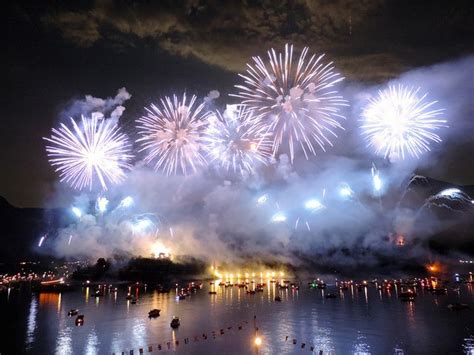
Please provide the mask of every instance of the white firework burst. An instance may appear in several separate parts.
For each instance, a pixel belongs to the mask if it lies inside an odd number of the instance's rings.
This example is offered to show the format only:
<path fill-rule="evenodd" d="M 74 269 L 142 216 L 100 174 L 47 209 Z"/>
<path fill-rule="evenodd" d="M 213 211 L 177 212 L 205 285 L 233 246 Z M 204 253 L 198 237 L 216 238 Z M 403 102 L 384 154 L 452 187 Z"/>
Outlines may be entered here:
<path fill-rule="evenodd" d="M 161 104 L 157 106 L 152 104 L 150 108 L 146 108 L 147 114 L 137 120 L 140 137 L 137 141 L 142 145 L 140 151 L 146 151 L 145 161 L 153 166 L 155 171 L 163 170 L 167 175 L 180 173 L 187 174 L 190 169 L 195 172 L 198 167 L 207 165 L 203 154 L 204 136 L 207 124 L 207 118 L 213 113 L 204 111 L 204 104 L 196 105 L 196 96 L 192 96 L 190 101 L 188 102 L 184 93 L 181 100 L 175 95 L 160 100 Z"/>
<path fill-rule="evenodd" d="M 331 138 L 337 137 L 336 130 L 343 129 L 340 121 L 344 119 L 340 112 L 341 106 L 347 106 L 347 102 L 335 90 L 335 85 L 344 79 L 334 69 L 332 62 L 325 64 L 321 61 L 324 56 L 308 55 L 308 47 L 304 48 L 297 61 L 293 61 L 293 45 L 286 44 L 284 53 L 277 53 L 273 48 L 268 53 L 268 64 L 259 57 L 253 57 L 253 64 L 247 64 L 246 74 L 238 74 L 244 79 L 245 85 L 236 85 L 239 94 L 231 95 L 242 99 L 242 103 L 251 113 L 254 118 L 254 129 L 266 133 L 271 133 L 273 137 L 272 149 L 275 156 L 281 145 L 287 143 L 292 162 L 294 158 L 295 145 L 298 141 L 307 159 L 309 152 L 316 155 L 316 145 L 324 151 L 327 145 L 332 146 Z"/>
<path fill-rule="evenodd" d="M 53 128 L 51 138 L 43 138 L 50 143 L 46 148 L 50 163 L 60 175 L 61 180 L 66 182 L 76 189 L 87 187 L 91 190 L 95 184 L 95 180 L 98 180 L 102 189 L 106 190 L 109 183 L 115 184 L 119 183 L 125 179 L 127 170 L 131 169 L 130 161 L 133 157 L 130 153 L 131 146 L 126 135 L 121 133 L 116 123 L 111 120 L 98 119 L 97 117 L 87 118 L 83 115 L 79 125 L 71 118 L 72 129 L 62 123 L 59 129 Z"/>
<path fill-rule="evenodd" d="M 219 166 L 228 171 L 231 170 L 235 173 L 245 174 L 254 172 L 257 165 L 261 164 L 266 165 L 271 157 L 271 142 L 266 135 L 255 131 L 251 129 L 249 112 L 242 107 L 233 107 L 229 105 L 223 116 L 218 110 L 214 116 L 209 119 L 209 125 L 206 132 L 206 149 L 211 162 L 216 162 Z"/>
<path fill-rule="evenodd" d="M 413 89 L 398 85 L 379 91 L 377 98 L 371 98 L 367 106 L 362 111 L 362 135 L 368 140 L 368 146 L 374 149 L 376 153 L 392 159 L 404 159 L 407 153 L 417 158 L 424 152 L 430 151 L 430 142 L 440 143 L 441 139 L 437 132 L 446 125 L 446 120 L 438 118 L 443 114 L 444 109 L 434 109 L 433 106 L 438 102 L 426 100 L 427 94 L 419 95 L 419 89 Z"/>

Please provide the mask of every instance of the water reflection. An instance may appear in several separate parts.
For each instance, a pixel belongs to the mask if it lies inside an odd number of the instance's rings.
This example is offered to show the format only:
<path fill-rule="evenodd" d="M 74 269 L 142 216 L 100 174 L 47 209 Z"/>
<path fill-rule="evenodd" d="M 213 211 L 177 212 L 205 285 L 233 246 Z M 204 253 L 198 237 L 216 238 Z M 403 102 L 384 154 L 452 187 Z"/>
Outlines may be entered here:
<path fill-rule="evenodd" d="M 95 327 L 92 327 L 91 332 L 88 334 L 87 339 L 86 345 L 85 354 L 90 355 L 94 355 L 99 353 L 99 343 L 97 335 L 95 329 Z"/>
<path fill-rule="evenodd" d="M 51 306 L 56 307 L 60 307 L 60 294 L 56 293 L 40 293 L 39 296 L 39 303 L 41 307 L 46 307 Z"/>
<path fill-rule="evenodd" d="M 74 353 L 73 352 L 71 335 L 72 337 L 72 327 L 65 324 L 64 319 L 63 320 L 60 325 L 59 330 L 58 336 L 56 342 L 56 349 L 55 353 L 59 355 L 70 354 Z"/>
<path fill-rule="evenodd" d="M 34 341 L 34 334 L 37 327 L 36 320 L 37 316 L 38 302 L 36 295 L 32 295 L 28 316 L 27 327 L 26 346 L 27 350 L 30 349 Z"/>
<path fill-rule="evenodd" d="M 472 335 L 469 337 L 464 339 L 463 349 L 465 354 L 470 355 L 474 355 L 474 335 Z"/>
<path fill-rule="evenodd" d="M 118 294 L 101 297 L 99 304 L 83 299 L 86 291 L 57 294 L 46 293 L 32 296 L 25 306 L 23 323 L 26 330 L 26 349 L 32 353 L 123 353 L 134 349 L 134 353 L 150 344 L 165 344 L 172 339 L 179 341 L 180 345 L 176 350 L 198 353 L 225 353 L 227 348 L 239 353 L 248 353 L 248 345 L 254 340 L 251 327 L 245 327 L 242 331 L 236 330 L 236 326 L 256 314 L 260 334 L 264 340 L 260 350 L 265 353 L 291 353 L 301 350 L 302 343 L 306 344 L 306 351 L 313 345 L 316 353 L 359 354 L 449 353 L 463 349 L 466 354 L 474 355 L 474 337 L 464 338 L 472 334 L 468 328 L 472 323 L 472 315 L 469 311 L 456 313 L 446 310 L 446 304 L 455 301 L 467 303 L 473 308 L 474 299 L 468 286 L 461 285 L 460 295 L 450 290 L 447 295 L 436 297 L 429 293 L 420 292 L 414 303 L 402 303 L 393 288 L 390 294 L 388 289 L 379 290 L 371 285 L 361 290 L 351 287 L 346 291 L 334 291 L 334 285 L 329 285 L 326 291 L 301 287 L 299 291 L 279 288 L 276 284 L 267 280 L 263 292 L 248 294 L 246 288 L 217 286 L 206 284 L 204 289 L 176 303 L 174 291 L 167 294 L 141 289 L 139 302 L 133 305 L 126 301 L 127 289 L 119 289 Z M 191 338 L 207 333 L 210 339 L 211 330 L 225 329 L 229 326 L 233 326 L 232 335 L 226 329 L 222 341 L 218 333 L 216 341 L 199 342 L 183 345 L 184 336 Z M 85 327 L 74 327 L 74 319 L 66 316 L 69 308 L 79 309 L 81 314 L 86 314 Z M 179 316 L 182 321 L 181 327 L 175 332 L 168 326 L 173 315 Z M 154 308 L 161 309 L 161 316 L 152 320 L 148 320 L 148 312 Z M 332 300 L 324 297 L 329 293 L 337 293 L 341 296 Z M 283 302 L 275 302 L 273 297 L 278 294 Z M 217 295 L 209 295 L 209 290 L 217 290 Z M 248 290 L 254 288 L 256 284 L 248 284 Z M 14 306 L 17 302 L 9 302 L 8 307 Z M 131 292 L 135 295 L 137 290 L 132 287 Z M 292 339 L 297 339 L 297 344 L 293 345 Z"/>
<path fill-rule="evenodd" d="M 353 348 L 353 354 L 356 355 L 370 355 L 371 353 L 369 344 L 367 344 L 367 338 L 363 335 L 358 332 L 357 340 L 356 341 Z"/>

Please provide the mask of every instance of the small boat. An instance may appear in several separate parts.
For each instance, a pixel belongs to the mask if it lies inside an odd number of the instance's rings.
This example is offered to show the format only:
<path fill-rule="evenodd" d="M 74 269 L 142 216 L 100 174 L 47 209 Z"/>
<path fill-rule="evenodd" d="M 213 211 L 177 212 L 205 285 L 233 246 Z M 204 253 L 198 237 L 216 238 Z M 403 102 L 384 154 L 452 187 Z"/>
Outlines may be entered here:
<path fill-rule="evenodd" d="M 126 299 L 127 300 L 132 300 L 134 298 L 131 294 L 127 294 Z"/>
<path fill-rule="evenodd" d="M 72 309 L 68 312 L 68 316 L 70 317 L 74 316 L 78 314 L 78 309 Z"/>
<path fill-rule="evenodd" d="M 186 297 L 186 295 L 184 294 L 179 294 L 178 297 L 179 300 L 184 300 Z"/>
<path fill-rule="evenodd" d="M 466 304 L 456 303 L 450 303 L 452 304 L 448 304 L 447 308 L 450 310 L 455 311 L 469 309 L 471 308 Z"/>
<path fill-rule="evenodd" d="M 215 291 L 209 291 L 209 294 L 211 295 L 215 295 L 218 293 Z"/>
<path fill-rule="evenodd" d="M 447 293 L 447 289 L 445 288 L 433 288 L 430 292 L 434 295 L 445 295 Z"/>
<path fill-rule="evenodd" d="M 318 282 L 320 283 L 317 283 L 316 287 L 319 289 L 324 289 L 328 286 L 323 282 Z"/>
<path fill-rule="evenodd" d="M 401 292 L 398 293 L 398 297 L 404 302 L 413 302 L 417 296 L 417 295 L 414 289 L 408 288 L 408 289 L 403 286 L 402 285 Z"/>
<path fill-rule="evenodd" d="M 75 321 L 75 325 L 78 326 L 82 326 L 84 323 L 84 315 L 78 315 Z"/>
<path fill-rule="evenodd" d="M 336 299 L 337 297 L 337 295 L 332 293 L 327 293 L 325 296 L 325 298 L 330 299 Z"/>
<path fill-rule="evenodd" d="M 155 318 L 160 316 L 160 310 L 158 309 L 152 309 L 148 314 L 149 318 Z"/>
<path fill-rule="evenodd" d="M 133 296 L 130 302 L 132 304 L 136 304 L 137 303 L 137 299 L 134 297 Z"/>
<path fill-rule="evenodd" d="M 281 302 L 282 301 L 280 296 L 277 295 L 274 300 L 276 301 L 274 302 Z"/>
<path fill-rule="evenodd" d="M 172 322 L 171 320 L 170 326 L 174 329 L 179 327 L 180 325 L 180 319 L 177 317 L 173 317 Z"/>
<path fill-rule="evenodd" d="M 256 291 L 254 290 L 250 290 L 246 292 L 248 293 L 246 294 L 255 295 L 256 293 Z"/>
<path fill-rule="evenodd" d="M 90 295 L 92 297 L 101 297 L 102 295 L 100 291 L 101 290 L 97 290 Z"/>
<path fill-rule="evenodd" d="M 258 287 L 254 290 L 257 292 L 264 292 L 264 289 L 262 287 Z"/>

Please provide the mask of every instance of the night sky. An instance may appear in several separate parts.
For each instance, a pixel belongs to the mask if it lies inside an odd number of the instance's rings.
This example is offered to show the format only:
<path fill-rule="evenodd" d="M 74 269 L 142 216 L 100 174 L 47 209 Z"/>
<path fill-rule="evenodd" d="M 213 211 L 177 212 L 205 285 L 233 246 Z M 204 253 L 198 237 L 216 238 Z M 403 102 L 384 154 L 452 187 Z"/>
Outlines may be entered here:
<path fill-rule="evenodd" d="M 42 138 L 60 121 L 63 111 L 74 101 L 88 94 L 98 97 L 114 96 L 118 88 L 125 87 L 132 94 L 121 122 L 125 129 L 143 113 L 143 106 L 163 95 L 182 90 L 204 96 L 212 89 L 220 90 L 222 103 L 226 102 L 236 80 L 236 73 L 244 70 L 245 64 L 252 55 L 265 55 L 265 50 L 291 42 L 298 46 L 308 45 L 313 49 L 326 54 L 349 81 L 366 85 L 381 84 L 411 69 L 459 59 L 474 53 L 474 1 L 385 1 L 381 0 L 345 1 L 314 1 L 244 1 L 240 2 L 200 1 L 140 1 L 86 1 L 66 3 L 55 1 L 16 1 L 8 5 L 6 63 L 1 67 L 6 70 L 3 100 L 1 154 L 0 194 L 17 206 L 40 206 L 55 190 L 57 176 L 48 165 Z M 442 162 L 424 172 L 437 178 L 464 184 L 474 184 L 474 138 L 471 130 L 465 134 L 471 138 L 447 146 Z M 466 72 L 466 80 L 473 76 L 473 72 Z"/>

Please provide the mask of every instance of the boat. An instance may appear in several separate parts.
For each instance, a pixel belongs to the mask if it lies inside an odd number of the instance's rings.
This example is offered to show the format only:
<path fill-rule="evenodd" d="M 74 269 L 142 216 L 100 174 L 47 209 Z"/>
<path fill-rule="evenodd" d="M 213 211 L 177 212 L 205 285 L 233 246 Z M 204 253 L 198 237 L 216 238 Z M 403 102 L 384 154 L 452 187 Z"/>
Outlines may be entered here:
<path fill-rule="evenodd" d="M 264 292 L 264 289 L 262 287 L 258 287 L 254 290 L 257 292 Z"/>
<path fill-rule="evenodd" d="M 211 295 L 215 295 L 218 293 L 215 291 L 209 291 L 208 293 Z"/>
<path fill-rule="evenodd" d="M 75 325 L 78 326 L 82 326 L 84 323 L 84 315 L 78 315 L 75 321 Z"/>
<path fill-rule="evenodd" d="M 126 299 L 127 300 L 132 300 L 134 298 L 131 294 L 127 294 Z"/>
<path fill-rule="evenodd" d="M 172 322 L 171 320 L 170 326 L 174 329 L 179 327 L 180 325 L 180 319 L 177 317 L 173 317 Z"/>
<path fill-rule="evenodd" d="M 149 318 L 155 318 L 160 316 L 160 310 L 158 309 L 152 309 L 148 314 Z"/>
<path fill-rule="evenodd" d="M 277 302 L 281 302 L 282 301 L 280 296 L 277 295 L 277 297 L 276 295 L 274 300 Z"/>
<path fill-rule="evenodd" d="M 74 316 L 78 314 L 78 309 L 72 309 L 68 312 L 68 316 L 70 317 Z"/>
<path fill-rule="evenodd" d="M 450 310 L 455 311 L 469 309 L 471 308 L 466 304 L 456 303 L 450 303 L 452 304 L 448 304 L 447 308 Z"/>
<path fill-rule="evenodd" d="M 97 290 L 90 295 L 92 297 L 101 297 L 102 295 L 100 291 L 101 290 Z"/>
<path fill-rule="evenodd" d="M 178 297 L 179 300 L 184 300 L 186 297 L 186 295 L 184 294 L 179 294 Z"/>
<path fill-rule="evenodd" d="M 132 304 L 136 304 L 137 303 L 137 299 L 134 297 L 133 296 L 130 302 Z"/>
<path fill-rule="evenodd" d="M 433 288 L 433 289 L 429 291 L 434 295 L 445 295 L 447 293 L 447 289 L 445 288 Z"/>
<path fill-rule="evenodd" d="M 332 293 L 327 293 L 325 296 L 325 298 L 330 299 L 336 299 L 337 297 L 337 295 Z"/>
<path fill-rule="evenodd" d="M 415 291 L 411 289 L 409 289 L 405 291 L 402 290 L 398 295 L 402 302 L 413 302 L 415 299 L 417 295 Z"/>
<path fill-rule="evenodd" d="M 246 292 L 248 293 L 246 294 L 255 295 L 256 293 L 256 291 L 254 290 L 250 290 Z"/>

